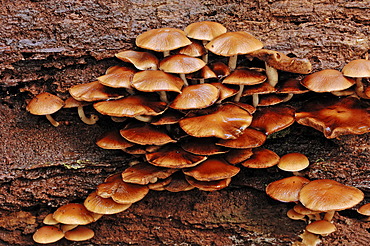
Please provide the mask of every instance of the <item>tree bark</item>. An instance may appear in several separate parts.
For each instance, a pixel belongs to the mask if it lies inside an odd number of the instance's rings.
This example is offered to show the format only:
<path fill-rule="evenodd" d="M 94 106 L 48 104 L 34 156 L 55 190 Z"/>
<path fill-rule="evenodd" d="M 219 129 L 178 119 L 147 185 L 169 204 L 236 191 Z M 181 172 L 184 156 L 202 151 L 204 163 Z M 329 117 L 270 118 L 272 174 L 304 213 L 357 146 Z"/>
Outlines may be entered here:
<path fill-rule="evenodd" d="M 183 28 L 193 22 L 205 20 L 217 21 L 225 25 L 229 31 L 248 31 L 264 42 L 265 47 L 298 57 L 307 58 L 313 63 L 315 71 L 328 68 L 340 69 L 349 61 L 363 57 L 370 50 L 370 4 L 368 0 L 360 1 L 295 1 L 228 1 L 224 0 L 208 1 L 189 0 L 169 1 L 88 0 L 84 1 L 25 1 L 1 1 L 0 14 L 0 134 L 2 142 L 0 149 L 0 245 L 33 245 L 32 234 L 40 226 L 44 216 L 64 204 L 71 202 L 80 202 L 100 183 L 110 174 L 124 170 L 135 158 L 120 151 L 101 150 L 93 142 L 103 131 L 118 126 L 105 117 L 92 126 L 86 125 L 79 121 L 77 110 L 67 109 L 55 114 L 57 119 L 68 123 L 56 128 L 50 125 L 44 117 L 30 115 L 25 109 L 26 102 L 40 92 L 47 91 L 58 95 L 65 99 L 71 86 L 96 80 L 109 66 L 122 64 L 113 54 L 135 47 L 135 36 L 149 29 L 164 27 Z M 105 216 L 91 226 L 97 235 L 87 243 L 91 245 L 177 245 L 286 245 L 299 240 L 298 236 L 304 228 L 304 223 L 290 220 L 285 215 L 292 205 L 274 201 L 265 195 L 264 190 L 269 182 L 291 175 L 272 168 L 265 170 L 243 169 L 234 179 L 229 188 L 215 192 L 192 191 L 176 193 L 151 191 L 143 200 L 133 205 L 125 212 L 115 215 Z M 268 140 L 264 146 L 281 155 L 291 152 L 302 152 L 310 158 L 311 166 L 304 174 L 310 179 L 329 178 L 361 189 L 367 194 L 364 202 L 370 202 L 370 134 L 343 137 L 330 141 L 313 129 L 294 124 L 290 127 L 287 135 Z M 361 221 L 353 209 L 341 212 L 334 217 L 338 231 L 322 239 L 324 245 L 368 245 L 370 238 L 370 225 Z M 71 245 L 63 240 L 55 245 Z M 88 114 L 94 109 L 87 107 Z M 76 243 L 72 245 L 87 245 L 84 243 Z"/>

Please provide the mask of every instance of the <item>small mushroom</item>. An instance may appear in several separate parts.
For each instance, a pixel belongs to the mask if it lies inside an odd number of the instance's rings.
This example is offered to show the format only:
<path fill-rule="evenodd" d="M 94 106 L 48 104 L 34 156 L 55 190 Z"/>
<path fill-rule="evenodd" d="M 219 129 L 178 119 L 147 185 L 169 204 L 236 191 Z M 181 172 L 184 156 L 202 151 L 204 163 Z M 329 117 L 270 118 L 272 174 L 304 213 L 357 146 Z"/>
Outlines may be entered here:
<path fill-rule="evenodd" d="M 336 231 L 337 230 L 336 226 L 332 223 L 326 220 L 316 220 L 318 221 L 311 222 L 311 223 L 307 225 L 305 229 L 309 232 L 320 235 L 325 236 Z"/>
<path fill-rule="evenodd" d="M 259 147 L 261 148 L 252 149 L 253 154 L 250 158 L 240 163 L 245 167 L 250 168 L 268 168 L 274 166 L 278 164 L 280 158 L 276 153 L 271 150 L 266 149 Z"/>
<path fill-rule="evenodd" d="M 158 69 L 159 61 L 157 57 L 150 53 L 146 52 L 135 51 L 131 50 L 127 50 L 127 51 L 120 52 L 114 55 L 118 58 L 123 61 L 128 62 L 134 65 L 137 69 L 142 70 L 156 70 Z"/>
<path fill-rule="evenodd" d="M 309 166 L 309 161 L 307 157 L 303 154 L 295 152 L 291 153 L 289 153 L 282 156 L 281 157 L 278 164 L 278 168 L 284 171 L 292 172 L 295 176 L 300 176 L 300 175 L 299 171 L 303 170 Z"/>
<path fill-rule="evenodd" d="M 362 220 L 368 222 L 370 221 L 370 203 L 368 203 L 361 206 L 361 207 L 357 209 L 357 212 L 362 215 L 367 216 Z"/>
<path fill-rule="evenodd" d="M 369 78 L 370 76 L 370 60 L 366 59 L 357 59 L 350 62 L 343 67 L 342 71 L 343 75 L 348 77 L 355 78 L 356 82 L 356 86 L 355 90 L 358 96 L 365 99 L 370 99 L 370 95 L 369 97 L 365 92 L 364 83 L 363 85 L 362 79 L 365 78 Z"/>
<path fill-rule="evenodd" d="M 90 239 L 94 237 L 94 231 L 91 229 L 85 226 L 77 226 L 77 227 L 73 229 L 66 232 L 65 233 L 65 238 L 70 241 L 77 241 L 77 242 L 81 241 L 85 241 Z"/>
<path fill-rule="evenodd" d="M 60 98 L 59 97 L 54 95 L 47 92 L 44 92 L 39 94 L 30 101 L 26 107 L 27 111 L 28 111 L 32 114 L 37 115 L 45 115 L 46 117 L 53 126 L 57 127 L 60 123 L 55 120 L 51 115 L 61 109 L 64 105 L 64 101 Z"/>
<path fill-rule="evenodd" d="M 269 184 L 266 188 L 266 194 L 270 196 L 272 198 L 279 201 L 284 202 L 298 202 L 299 200 L 299 193 L 303 187 L 309 183 L 310 181 L 307 179 L 303 177 L 297 176 L 291 176 L 293 177 L 289 177 L 279 180 L 275 181 Z"/>
<path fill-rule="evenodd" d="M 94 217 L 92 213 L 86 209 L 86 208 L 83 204 L 75 203 L 69 203 L 58 208 L 53 214 L 53 218 L 57 221 L 64 224 L 72 224 L 85 225 L 94 222 Z"/>
<path fill-rule="evenodd" d="M 92 125 L 96 123 L 99 119 L 98 115 L 92 114 L 89 116 L 91 117 L 87 117 L 84 111 L 83 107 L 87 105 L 87 103 L 86 102 L 78 101 L 72 97 L 69 97 L 65 102 L 64 108 L 76 108 L 77 106 L 77 111 L 80 118 L 85 124 Z"/>
<path fill-rule="evenodd" d="M 48 226 L 43 226 L 36 231 L 33 235 L 33 239 L 36 243 L 45 244 L 53 243 L 58 241 L 64 237 L 64 233 L 57 227 L 52 225 L 46 225 Z"/>
<path fill-rule="evenodd" d="M 131 206 L 131 203 L 127 204 L 121 204 L 116 202 L 111 198 L 103 198 L 97 195 L 96 191 L 94 191 L 86 198 L 84 202 L 84 206 L 90 211 L 94 213 L 103 214 L 114 214 L 119 213 L 126 210 L 127 209 Z"/>

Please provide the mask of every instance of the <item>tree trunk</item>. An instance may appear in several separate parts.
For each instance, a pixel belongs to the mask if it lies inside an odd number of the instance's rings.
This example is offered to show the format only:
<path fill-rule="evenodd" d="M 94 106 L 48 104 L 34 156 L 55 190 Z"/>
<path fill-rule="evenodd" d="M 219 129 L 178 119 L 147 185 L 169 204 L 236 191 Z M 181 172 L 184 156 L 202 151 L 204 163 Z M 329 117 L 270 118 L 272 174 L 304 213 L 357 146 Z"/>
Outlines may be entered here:
<path fill-rule="evenodd" d="M 69 202 L 80 202 L 110 174 L 124 170 L 135 158 L 120 151 L 102 150 L 94 144 L 94 140 L 103 132 L 116 126 L 105 116 L 94 126 L 86 125 L 79 121 L 77 110 L 67 109 L 54 114 L 56 119 L 65 123 L 56 128 L 50 125 L 44 117 L 31 115 L 25 109 L 26 102 L 40 92 L 47 91 L 66 99 L 70 86 L 96 80 L 109 66 L 122 64 L 113 54 L 134 47 L 135 36 L 149 29 L 167 27 L 183 28 L 193 22 L 207 20 L 220 22 L 230 31 L 248 31 L 264 42 L 265 47 L 293 56 L 308 58 L 313 63 L 315 71 L 328 68 L 341 69 L 344 64 L 354 59 L 363 58 L 370 48 L 370 4 L 369 0 L 357 1 L 297 1 L 190 1 L 135 1 L 121 0 L 53 1 L 45 0 L 21 1 L 2 1 L 0 9 L 0 121 L 0 134 L 2 142 L 0 149 L 0 245 L 33 245 L 32 235 L 41 224 L 43 218 L 58 207 Z M 217 192 L 192 191 L 176 193 L 151 191 L 145 198 L 120 214 L 106 216 L 91 225 L 97 235 L 89 241 L 89 245 L 273 245 L 287 245 L 299 240 L 298 236 L 305 226 L 304 222 L 291 221 L 285 214 L 293 205 L 280 203 L 267 197 L 264 190 L 269 182 L 291 175 L 272 168 L 265 170 L 254 170 L 242 168 L 229 187 Z M 286 135 L 268 140 L 265 146 L 280 155 L 292 152 L 301 152 L 308 156 L 311 162 L 310 167 L 304 174 L 310 179 L 329 178 L 361 189 L 367 194 L 364 202 L 370 202 L 370 134 L 343 137 L 335 140 L 328 140 L 320 133 L 310 128 L 294 124 Z M 322 239 L 324 245 L 368 245 L 370 238 L 370 225 L 360 221 L 356 210 L 342 211 L 333 218 L 338 231 Z M 71 245 L 63 240 L 54 245 Z M 88 114 L 93 112 L 92 107 L 87 107 Z M 84 243 L 76 243 L 72 245 L 87 245 Z"/>

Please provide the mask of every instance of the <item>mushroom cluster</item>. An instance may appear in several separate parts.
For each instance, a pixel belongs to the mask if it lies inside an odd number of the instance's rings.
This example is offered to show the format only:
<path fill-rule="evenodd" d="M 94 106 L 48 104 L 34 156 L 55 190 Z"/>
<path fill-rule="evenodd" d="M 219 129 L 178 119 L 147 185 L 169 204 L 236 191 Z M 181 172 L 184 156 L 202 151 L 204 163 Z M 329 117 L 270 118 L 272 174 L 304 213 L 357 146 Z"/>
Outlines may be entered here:
<path fill-rule="evenodd" d="M 90 216 L 119 213 L 146 196 L 149 190 L 179 192 L 196 188 L 206 191 L 220 190 L 228 186 L 232 178 L 241 170 L 241 166 L 248 168 L 267 168 L 278 164 L 281 169 L 299 175 L 299 171 L 308 166 L 308 158 L 299 153 L 291 153 L 281 158 L 271 150 L 262 147 L 267 138 L 297 122 L 322 131 L 327 138 L 333 138 L 346 134 L 362 134 L 370 131 L 370 109 L 360 101 L 369 98 L 365 96 L 367 89 L 362 80 L 368 75 L 364 72 L 360 77 L 350 72 L 348 67 L 368 67 L 366 58 L 363 65 L 349 65 L 341 72 L 329 69 L 310 74 L 313 66 L 307 59 L 289 57 L 277 51 L 263 49 L 264 44 L 246 31 L 228 32 L 224 26 L 216 22 L 205 21 L 190 24 L 183 30 L 175 28 L 160 28 L 147 31 L 136 37 L 136 50 L 125 50 L 115 55 L 123 64 L 111 67 L 93 82 L 75 85 L 68 89 L 71 97 L 64 101 L 48 93 L 41 93 L 26 106 L 31 114 L 46 115 L 50 120 L 50 114 L 63 107 L 77 107 L 81 120 L 87 124 L 94 124 L 99 119 L 96 114 L 86 117 L 82 107 L 89 104 L 103 117 L 110 117 L 117 126 L 96 139 L 96 144 L 103 149 L 121 150 L 138 158 L 138 162 L 119 173 L 110 176 L 89 195 L 82 206 Z M 273 198 L 286 202 L 299 202 L 298 193 L 313 182 L 297 175 L 280 182 L 278 189 L 285 189 L 291 181 L 295 190 L 283 193 L 283 198 Z M 331 92 L 330 99 L 323 97 L 305 104 L 300 110 L 286 104 L 294 95 L 308 92 L 315 93 Z M 34 240 L 46 230 L 56 231 L 57 238 L 67 237 L 67 231 L 48 224 L 35 234 Z M 52 217 L 60 224 L 84 225 L 62 220 L 54 213 Z M 56 104 L 46 103 L 49 107 L 42 112 L 40 102 L 47 99 L 53 100 Z M 270 183 L 268 194 L 273 197 Z M 309 73 L 304 79 L 300 77 Z M 349 97 L 337 98 L 344 95 Z"/>

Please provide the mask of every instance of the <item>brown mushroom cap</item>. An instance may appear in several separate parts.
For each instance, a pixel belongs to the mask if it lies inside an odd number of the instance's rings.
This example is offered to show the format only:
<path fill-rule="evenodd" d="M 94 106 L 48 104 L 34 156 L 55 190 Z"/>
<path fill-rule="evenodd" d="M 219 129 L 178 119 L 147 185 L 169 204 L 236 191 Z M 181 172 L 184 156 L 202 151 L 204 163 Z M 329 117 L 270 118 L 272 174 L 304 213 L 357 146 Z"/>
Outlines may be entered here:
<path fill-rule="evenodd" d="M 344 98 L 336 99 L 325 98 L 307 103 L 300 109 L 296 112 L 295 117 L 297 123 L 311 127 L 324 133 L 325 138 L 335 138 L 341 135 L 356 134 L 362 134 L 370 132 L 370 109 L 362 105 L 359 99 L 352 97 L 348 97 Z"/>
<path fill-rule="evenodd" d="M 67 240 L 74 241 L 83 241 L 88 240 L 94 237 L 94 231 L 91 229 L 85 226 L 79 226 L 74 229 L 65 232 L 65 237 Z"/>
<path fill-rule="evenodd" d="M 157 70 L 158 68 L 159 62 L 158 58 L 154 55 L 150 53 L 146 52 L 135 51 L 131 50 L 127 50 L 127 51 L 120 52 L 114 55 L 119 59 L 132 64 L 138 69 L 141 70 Z"/>
<path fill-rule="evenodd" d="M 307 76 L 302 80 L 301 79 L 301 84 L 312 91 L 317 92 L 324 92 L 339 91 L 344 90 L 350 87 L 355 84 L 355 80 L 345 77 L 340 71 L 332 69 L 326 69 L 311 74 Z"/>
<path fill-rule="evenodd" d="M 63 238 L 64 237 L 64 233 L 58 228 L 56 226 L 48 225 L 47 226 L 43 226 L 36 231 L 33 235 L 33 240 L 37 243 L 44 244 L 53 243 Z"/>
<path fill-rule="evenodd" d="M 225 64 L 221 62 L 216 62 L 212 64 L 211 63 L 211 68 L 214 73 L 215 71 L 215 73 L 219 79 L 224 77 L 228 76 L 231 72 L 230 68 Z"/>
<path fill-rule="evenodd" d="M 53 214 L 49 214 L 43 219 L 43 223 L 47 225 L 55 225 L 59 223 L 60 222 L 56 221 L 53 217 Z"/>
<path fill-rule="evenodd" d="M 253 153 L 252 149 L 231 149 L 225 156 L 224 154 L 224 159 L 229 163 L 234 165 L 242 162 L 250 158 L 253 154 Z"/>
<path fill-rule="evenodd" d="M 226 33 L 226 28 L 221 24 L 216 22 L 208 21 L 200 21 L 202 22 L 197 22 L 189 24 L 184 30 L 186 35 L 190 38 L 196 39 L 199 40 L 205 40 L 209 41 L 220 35 L 224 33 Z"/>
<path fill-rule="evenodd" d="M 251 168 L 266 168 L 271 167 L 278 164 L 280 157 L 274 152 L 270 150 L 263 148 L 257 148 L 259 149 L 254 149 L 252 150 L 253 154 L 250 158 L 246 160 L 241 163 L 244 167 Z"/>
<path fill-rule="evenodd" d="M 233 177 L 234 176 L 240 171 L 240 168 L 229 164 L 225 161 L 221 159 L 217 158 L 210 158 L 205 161 L 194 167 L 186 169 L 183 169 L 183 173 L 196 179 L 196 180 L 203 181 L 211 181 L 224 179 Z"/>
<path fill-rule="evenodd" d="M 307 157 L 303 154 L 294 152 L 295 153 L 290 153 L 283 155 L 280 159 L 278 164 L 278 168 L 285 171 L 295 172 L 296 171 L 300 171 L 308 167 L 309 165 L 309 161 Z"/>
<path fill-rule="evenodd" d="M 218 102 L 220 102 L 227 98 L 229 98 L 237 94 L 238 93 L 238 89 L 233 88 L 226 86 L 226 85 L 219 82 L 215 82 L 217 83 L 209 83 L 219 89 L 220 93 L 219 97 Z"/>
<path fill-rule="evenodd" d="M 87 209 L 92 212 L 100 214 L 112 214 L 119 213 L 127 209 L 131 206 L 131 203 L 127 204 L 121 204 L 114 201 L 113 199 L 109 198 L 103 198 L 97 195 L 96 191 L 94 191 L 85 199 L 84 204 Z"/>
<path fill-rule="evenodd" d="M 370 60 L 362 59 L 357 59 L 352 61 L 351 61 L 343 67 L 342 72 L 344 75 L 350 77 L 355 78 L 359 78 L 370 77 Z"/>
<path fill-rule="evenodd" d="M 204 55 L 206 52 L 206 50 L 202 44 L 198 42 L 194 41 L 191 41 L 193 42 L 189 45 L 183 47 L 177 52 L 180 54 L 181 54 L 193 57 L 198 57 Z"/>
<path fill-rule="evenodd" d="M 221 146 L 216 145 L 218 139 L 214 138 L 195 138 L 191 137 L 182 142 L 181 141 L 181 146 L 184 150 L 193 154 L 200 155 L 205 155 L 205 156 L 224 153 L 228 151 L 227 150 Z"/>
<path fill-rule="evenodd" d="M 183 80 L 180 78 L 164 72 L 157 70 L 148 70 L 135 73 L 132 80 L 132 86 L 140 91 L 148 92 L 165 91 L 172 91 L 176 92 L 181 93 L 181 89 L 184 84 Z"/>
<path fill-rule="evenodd" d="M 307 179 L 303 177 L 297 176 L 291 176 L 293 177 L 289 177 L 279 180 L 275 181 L 269 184 L 266 188 L 266 193 L 272 198 L 279 201 L 284 202 L 295 202 L 299 200 L 299 193 L 303 186 L 311 182 Z"/>
<path fill-rule="evenodd" d="M 316 234 L 323 235 L 329 234 L 336 231 L 337 230 L 336 226 L 332 223 L 328 221 L 324 220 L 319 220 L 317 221 L 311 222 L 311 223 L 307 225 L 305 229 L 309 232 Z"/>
<path fill-rule="evenodd" d="M 194 178 L 189 176 L 185 176 L 186 180 L 192 185 L 200 190 L 207 191 L 214 191 L 219 190 L 225 188 L 230 184 L 231 180 L 231 178 L 221 179 L 222 180 L 206 181 L 201 181 L 197 180 Z"/>
<path fill-rule="evenodd" d="M 69 88 L 69 92 L 73 98 L 74 98 L 79 101 L 85 101 L 90 102 L 102 100 L 114 99 L 118 98 L 123 97 L 122 91 L 117 91 L 117 89 L 112 88 L 102 85 L 99 81 L 95 81 L 93 82 L 75 85 Z"/>
<path fill-rule="evenodd" d="M 97 138 L 96 143 L 100 148 L 107 149 L 124 149 L 135 145 L 124 138 L 123 138 L 120 133 L 119 130 L 111 130 L 113 131 L 109 131 L 103 134 Z"/>
<path fill-rule="evenodd" d="M 132 88 L 131 83 L 134 73 L 135 75 L 135 70 L 130 68 L 124 67 L 121 67 L 117 68 L 113 71 L 107 74 L 101 76 L 96 79 L 102 84 L 102 85 L 115 88 L 126 88 L 130 89 Z"/>
<path fill-rule="evenodd" d="M 277 90 L 276 88 L 272 86 L 267 82 L 265 82 L 258 84 L 249 86 L 244 89 L 242 95 L 243 96 L 250 96 L 254 94 L 268 94 L 276 92 Z"/>
<path fill-rule="evenodd" d="M 369 203 L 362 205 L 358 210 L 357 208 L 357 212 L 361 214 L 366 216 L 370 216 L 370 203 Z"/>
<path fill-rule="evenodd" d="M 301 85 L 300 81 L 301 80 L 292 78 L 284 81 L 281 81 L 277 84 L 276 89 L 277 89 L 276 93 L 287 93 L 298 94 L 302 94 L 308 92 L 309 90 L 305 88 Z"/>
<path fill-rule="evenodd" d="M 269 107 L 260 108 L 253 114 L 253 120 L 250 127 L 258 130 L 264 132 L 267 136 L 275 132 L 285 129 L 291 125 L 295 122 L 294 115 L 295 109 L 287 106 L 273 106 Z"/>
<path fill-rule="evenodd" d="M 259 101 L 257 106 L 270 106 L 278 104 L 284 102 L 286 97 L 285 95 L 269 94 L 265 95 L 261 95 L 259 98 Z"/>
<path fill-rule="evenodd" d="M 182 89 L 182 93 L 177 96 L 169 106 L 172 108 L 180 110 L 195 109 L 200 109 L 208 107 L 215 103 L 219 97 L 219 89 L 214 86 L 210 84 L 207 83 L 203 84 L 190 85 Z"/>
<path fill-rule="evenodd" d="M 149 163 L 153 165 L 161 167 L 174 168 L 183 168 L 192 167 L 202 162 L 208 158 L 206 156 L 196 155 L 190 153 L 185 151 L 180 147 L 174 144 L 168 144 L 155 152 L 146 154 L 146 158 Z"/>
<path fill-rule="evenodd" d="M 87 210 L 85 206 L 83 204 L 73 203 L 69 203 L 58 208 L 53 214 L 53 218 L 61 223 L 66 224 L 74 224 L 85 225 L 94 222 L 94 218 L 91 212 Z"/>
<path fill-rule="evenodd" d="M 193 185 L 192 185 L 186 180 L 185 175 L 181 172 L 175 172 L 171 177 L 171 179 L 169 183 L 168 184 L 164 186 L 164 190 L 166 190 L 172 192 L 177 192 L 188 191 L 195 188 Z"/>
<path fill-rule="evenodd" d="M 141 48 L 162 52 L 172 50 L 191 44 L 191 41 L 187 38 L 185 34 L 182 30 L 174 28 L 161 28 L 157 29 L 149 30 L 141 34 L 136 37 L 136 45 Z"/>
<path fill-rule="evenodd" d="M 252 120 L 252 117 L 250 113 L 235 105 L 231 104 L 226 104 L 221 106 L 214 112 L 207 115 L 200 116 L 190 117 L 185 118 L 179 121 L 180 126 L 185 132 L 191 136 L 198 137 L 216 137 L 224 139 L 234 139 L 241 135 L 244 129 L 246 129 L 250 124 Z"/>
<path fill-rule="evenodd" d="M 146 185 L 150 183 L 154 183 L 158 181 L 158 179 L 165 179 L 172 175 L 173 173 L 177 171 L 177 169 L 168 168 L 164 168 L 151 165 L 147 163 L 143 162 L 143 163 L 136 164 L 124 170 L 121 175 L 124 182 Z"/>
<path fill-rule="evenodd" d="M 176 140 L 172 139 L 164 130 L 150 124 L 146 123 L 128 123 L 125 128 L 120 130 L 120 133 L 122 137 L 131 142 L 142 145 L 164 145 L 164 144 L 176 142 Z"/>
<path fill-rule="evenodd" d="M 330 211 L 338 211 L 350 208 L 356 205 L 363 200 L 364 196 L 363 192 L 355 187 L 347 186 L 333 180 L 325 179 L 312 181 L 304 186 L 299 193 L 299 201 L 307 208 L 316 211 L 321 211 L 325 212 Z"/>
<path fill-rule="evenodd" d="M 265 142 L 266 138 L 267 138 L 265 134 L 257 130 L 251 129 L 252 128 L 248 128 L 243 131 L 243 133 L 235 139 L 227 139 L 225 140 L 223 139 L 216 143 L 218 145 L 230 148 L 240 148 L 242 149 L 259 147 L 260 146 Z"/>
<path fill-rule="evenodd" d="M 223 84 L 244 85 L 254 85 L 263 83 L 267 78 L 265 75 L 254 70 L 246 69 L 236 69 L 222 81 Z"/>
<path fill-rule="evenodd" d="M 28 111 L 32 114 L 37 115 L 45 115 L 52 114 L 56 112 L 61 109 L 64 105 L 64 101 L 60 98 L 59 97 L 54 95 L 47 92 L 44 92 L 39 94 L 30 101 L 26 107 L 27 111 Z"/>
<path fill-rule="evenodd" d="M 252 35 L 246 32 L 242 31 L 236 32 L 228 32 L 220 35 L 213 39 L 206 45 L 206 49 L 207 49 L 214 53 L 218 55 L 225 56 L 232 56 L 240 54 L 246 54 L 262 48 L 263 47 L 263 43 L 257 39 Z"/>
<path fill-rule="evenodd" d="M 115 100 L 105 101 L 99 102 L 94 104 L 94 108 L 101 114 L 106 115 L 118 117 L 133 117 L 143 115 L 158 115 L 164 112 L 167 106 L 165 102 L 158 101 L 154 99 L 147 96 L 136 95 L 134 96 L 129 96 L 121 99 Z"/>
<path fill-rule="evenodd" d="M 289 209 L 291 210 L 288 210 L 287 215 L 288 218 L 295 220 L 305 220 L 305 215 L 303 214 L 301 214 L 297 212 L 293 209 Z"/>
<path fill-rule="evenodd" d="M 179 54 L 175 55 L 169 56 L 163 59 L 160 63 L 160 64 L 159 68 L 165 72 L 171 73 L 186 74 L 195 72 L 199 70 L 205 66 L 206 64 L 204 61 L 198 58 L 188 56 L 186 55 Z"/>
<path fill-rule="evenodd" d="M 147 193 L 149 192 L 149 188 L 145 185 L 141 185 L 129 183 L 123 181 L 121 173 L 120 173 L 109 176 L 104 183 L 98 185 L 96 192 L 98 196 L 100 196 L 103 198 L 112 198 L 116 202 L 122 204 L 129 204 L 134 203 L 144 198 Z"/>

